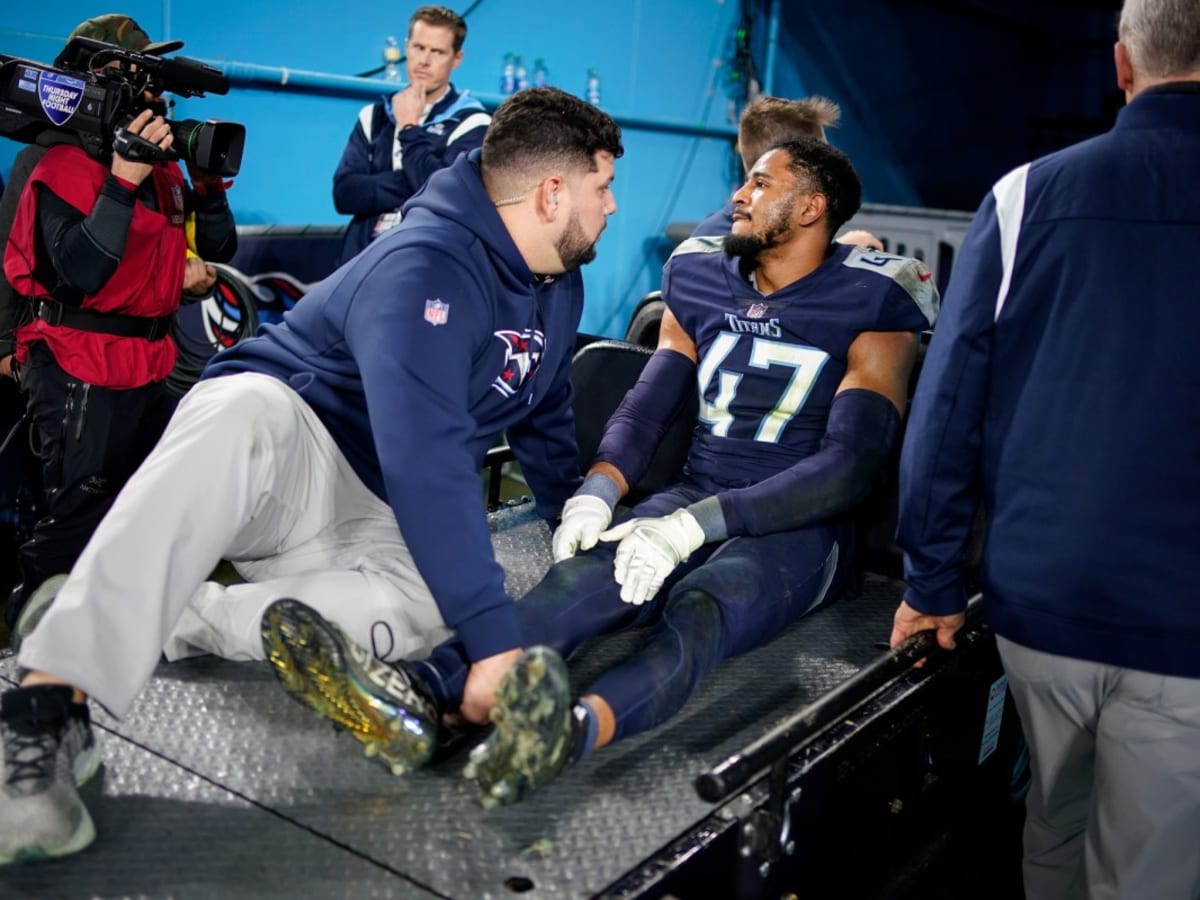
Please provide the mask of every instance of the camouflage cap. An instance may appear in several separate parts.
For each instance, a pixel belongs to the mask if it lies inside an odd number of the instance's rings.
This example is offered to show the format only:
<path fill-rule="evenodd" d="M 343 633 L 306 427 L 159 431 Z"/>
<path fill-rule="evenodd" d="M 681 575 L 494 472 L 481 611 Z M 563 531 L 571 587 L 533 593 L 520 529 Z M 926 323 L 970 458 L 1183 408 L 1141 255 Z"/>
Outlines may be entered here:
<path fill-rule="evenodd" d="M 183 42 L 177 40 L 157 42 L 152 42 L 146 33 L 131 16 L 113 13 L 97 16 L 86 20 L 78 25 L 68 37 L 68 42 L 77 37 L 84 37 L 120 46 L 124 48 L 147 54 L 160 55 L 178 50 L 183 47 Z M 85 61 L 78 53 L 73 61 L 81 66 Z"/>

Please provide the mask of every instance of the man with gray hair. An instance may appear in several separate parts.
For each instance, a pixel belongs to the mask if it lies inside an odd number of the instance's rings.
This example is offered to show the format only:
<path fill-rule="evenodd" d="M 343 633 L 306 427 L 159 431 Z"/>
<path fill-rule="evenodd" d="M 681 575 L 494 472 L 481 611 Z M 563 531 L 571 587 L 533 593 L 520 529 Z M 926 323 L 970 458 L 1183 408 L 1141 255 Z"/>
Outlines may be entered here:
<path fill-rule="evenodd" d="M 1118 84 L 1129 100 L 1110 132 L 1022 166 L 1000 179 L 986 197 L 962 246 L 914 400 L 902 457 L 898 541 L 906 552 L 907 593 L 894 618 L 893 645 L 922 629 L 935 628 L 940 645 L 950 649 L 964 617 L 964 550 L 978 503 L 984 505 L 986 532 L 981 574 L 984 605 L 1030 747 L 1033 773 L 1024 836 L 1024 883 L 1029 899 L 1075 897 L 1195 899 L 1200 892 L 1200 608 L 1196 579 L 1200 529 L 1200 421 L 1195 256 L 1200 244 L 1200 5 L 1193 0 L 1126 0 L 1114 53 Z"/>

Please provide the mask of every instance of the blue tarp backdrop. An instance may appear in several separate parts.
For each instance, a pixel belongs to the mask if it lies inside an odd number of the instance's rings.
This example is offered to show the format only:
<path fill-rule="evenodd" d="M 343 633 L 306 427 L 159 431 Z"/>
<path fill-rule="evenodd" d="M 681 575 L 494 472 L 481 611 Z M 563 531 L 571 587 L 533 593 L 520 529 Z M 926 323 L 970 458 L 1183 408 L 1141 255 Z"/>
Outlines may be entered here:
<path fill-rule="evenodd" d="M 971 209 L 1004 170 L 1107 127 L 1115 110 L 1111 56 L 1115 2 L 1035 3 L 1031 0 L 863 0 L 852 7 L 824 0 L 610 0 L 604 4 L 545 0 L 482 0 L 450 5 L 468 13 L 469 36 L 454 83 L 497 102 L 503 56 L 520 53 L 529 69 L 541 57 L 553 84 L 583 96 L 590 67 L 601 76 L 601 105 L 625 125 L 626 156 L 618 163 L 614 189 L 619 206 L 585 275 L 588 296 L 583 330 L 618 337 L 639 297 L 658 286 L 661 264 L 670 248 L 666 225 L 698 220 L 725 201 L 741 169 L 732 149 L 736 118 L 751 70 L 768 93 L 791 97 L 823 92 L 843 105 L 843 125 L 829 136 L 854 158 L 870 202 Z M 224 66 L 235 83 L 229 95 L 179 101 L 174 117 L 233 119 L 248 127 L 245 158 L 230 199 L 241 225 L 339 225 L 345 221 L 332 207 L 331 178 L 359 109 L 373 97 L 315 90 L 311 83 L 379 68 L 388 35 L 403 43 L 408 17 L 416 6 L 349 0 L 335 4 L 306 0 L 258 0 L 254 3 L 131 0 L 118 10 L 133 15 L 154 39 L 182 38 L 186 55 Z M 76 23 L 113 8 L 61 0 L 53 5 L 9 4 L 0 26 L 0 53 L 50 62 Z M 0 172 L 6 173 L 20 145 L 0 138 Z M 282 70 L 314 74 L 280 87 Z"/>
<path fill-rule="evenodd" d="M 726 121 L 737 93 L 728 89 L 726 60 L 739 12 L 738 3 L 617 0 L 600 5 L 539 0 L 483 0 L 469 15 L 464 61 L 453 77 L 455 85 L 497 98 L 503 55 L 520 52 L 531 70 L 535 58 L 544 58 L 550 83 L 583 95 L 589 67 L 600 73 L 602 106 L 615 115 L 646 122 L 645 127 L 626 127 L 626 156 L 618 165 L 616 192 L 619 208 L 601 242 L 598 259 L 586 272 L 588 298 L 585 331 L 622 333 L 629 309 L 643 293 L 657 287 L 668 222 L 699 219 L 720 204 L 728 192 L 733 127 Z M 135 17 L 153 39 L 176 38 L 186 41 L 182 54 L 209 61 L 225 61 L 351 76 L 381 66 L 385 40 L 391 34 L 403 42 L 408 17 L 416 6 L 348 0 L 337 4 L 268 0 L 246 5 L 218 0 L 201 4 L 132 0 L 118 9 Z M 229 95 L 179 101 L 172 116 L 231 119 L 247 125 L 246 153 L 230 198 L 239 224 L 341 224 L 331 200 L 331 178 L 357 114 L 369 97 L 321 96 L 297 91 L 236 85 Z M 73 26 L 89 16 L 114 10 L 69 0 L 45 8 L 26 3 L 7 10 L 0 31 L 0 52 L 50 62 Z M 655 130 L 656 121 L 716 128 L 708 136 Z M 7 171 L 20 145 L 0 139 L 0 171 Z"/>

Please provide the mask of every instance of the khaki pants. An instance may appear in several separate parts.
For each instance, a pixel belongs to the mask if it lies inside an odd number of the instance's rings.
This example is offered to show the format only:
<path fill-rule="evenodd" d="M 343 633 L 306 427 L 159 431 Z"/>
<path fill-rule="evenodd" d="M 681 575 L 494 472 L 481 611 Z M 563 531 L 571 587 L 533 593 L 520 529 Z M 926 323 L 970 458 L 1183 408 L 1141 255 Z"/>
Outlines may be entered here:
<path fill-rule="evenodd" d="M 47 671 L 82 689 L 118 717 L 126 714 L 165 650 L 174 658 L 200 649 L 239 659 L 262 658 L 258 626 L 265 606 L 282 597 L 295 597 L 347 628 L 350 637 L 387 658 L 422 655 L 449 635 L 427 587 L 417 572 L 389 506 L 364 487 L 310 407 L 284 383 L 262 374 L 241 374 L 202 381 L 185 396 L 159 444 L 120 493 L 40 624 L 22 645 L 19 662 L 26 668 Z M 229 559 L 252 584 L 227 587 L 204 581 L 221 559 Z"/>
<path fill-rule="evenodd" d="M 998 637 L 997 643 L 1030 748 L 1033 775 L 1024 834 L 1024 881 L 1027 900 L 1118 900 L 1197 900 L 1200 896 L 1200 680 L 1165 676 L 1043 653 Z"/>

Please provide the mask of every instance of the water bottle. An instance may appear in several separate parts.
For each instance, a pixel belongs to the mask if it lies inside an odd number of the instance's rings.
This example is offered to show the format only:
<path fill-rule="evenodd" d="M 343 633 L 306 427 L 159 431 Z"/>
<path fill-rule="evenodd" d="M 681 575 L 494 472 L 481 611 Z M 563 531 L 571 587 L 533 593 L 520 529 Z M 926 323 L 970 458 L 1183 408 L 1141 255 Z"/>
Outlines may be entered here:
<path fill-rule="evenodd" d="M 502 73 L 500 80 L 500 93 L 505 96 L 510 95 L 514 92 L 516 84 L 516 80 L 515 59 L 513 53 L 506 53 L 503 60 Z"/>
<path fill-rule="evenodd" d="M 521 55 L 515 56 L 515 89 L 519 91 L 529 87 L 528 72 Z"/>
<path fill-rule="evenodd" d="M 543 58 L 536 58 L 533 73 L 533 87 L 545 87 L 548 83 L 548 74 Z"/>
<path fill-rule="evenodd" d="M 601 101 L 600 94 L 600 80 L 596 68 L 590 68 L 587 73 L 586 92 L 586 100 L 593 105 L 600 106 Z"/>
<path fill-rule="evenodd" d="M 401 52 L 397 40 L 394 36 L 387 36 L 383 52 L 383 57 L 385 64 L 385 80 L 389 82 L 399 82 L 401 78 L 399 63 L 401 56 Z"/>

